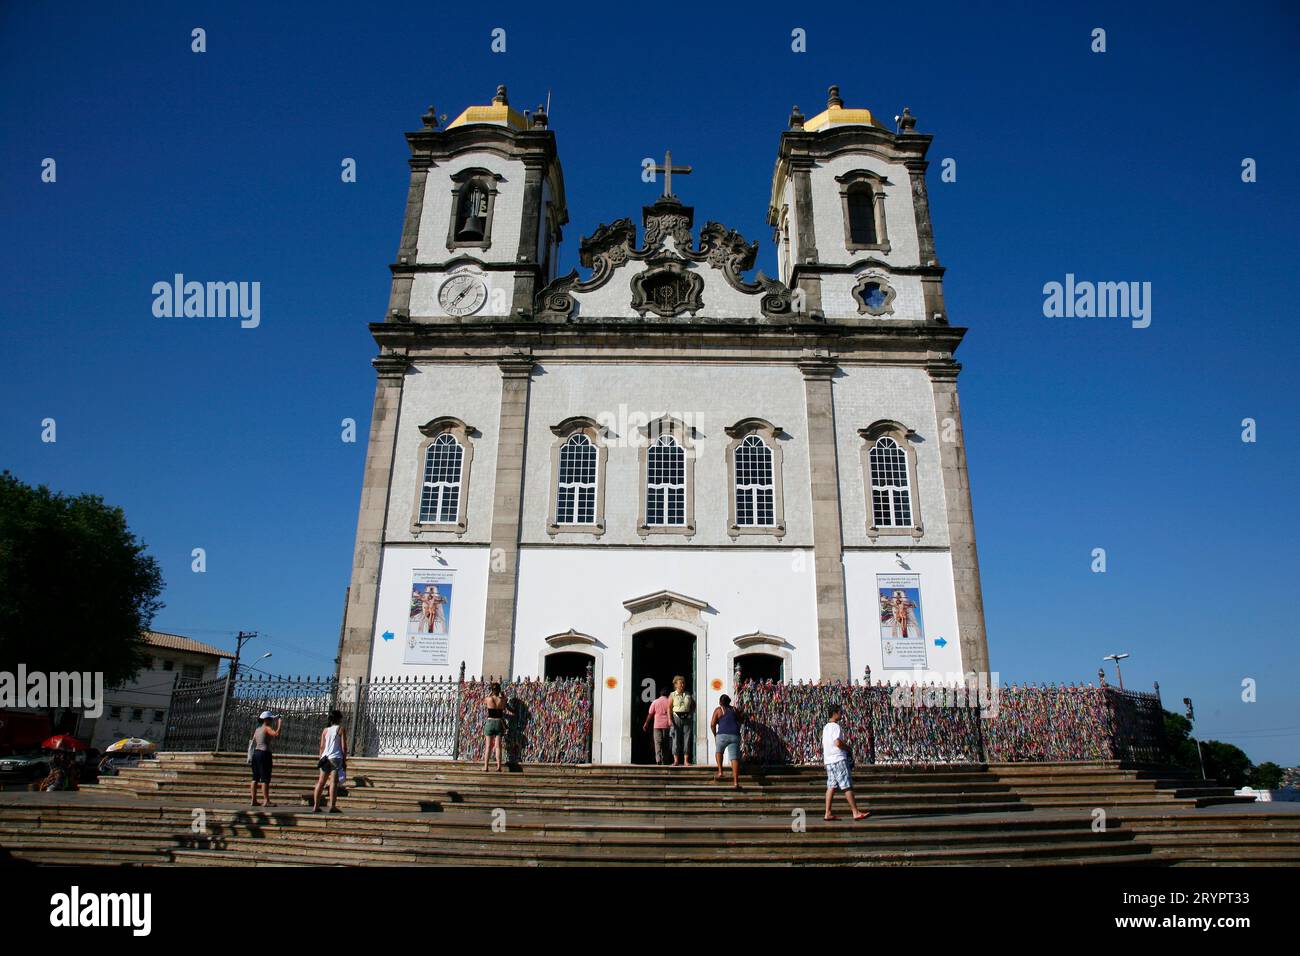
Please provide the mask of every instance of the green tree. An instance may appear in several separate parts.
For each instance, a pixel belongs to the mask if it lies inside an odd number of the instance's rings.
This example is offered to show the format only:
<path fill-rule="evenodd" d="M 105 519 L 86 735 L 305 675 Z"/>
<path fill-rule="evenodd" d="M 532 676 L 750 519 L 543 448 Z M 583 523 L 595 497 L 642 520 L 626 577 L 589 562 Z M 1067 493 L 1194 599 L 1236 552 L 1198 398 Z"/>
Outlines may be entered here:
<path fill-rule="evenodd" d="M 103 672 L 105 687 L 117 686 L 133 677 L 146 661 L 142 632 L 148 629 L 161 605 L 162 577 L 158 565 L 128 527 L 122 509 L 104 504 L 102 497 L 86 494 L 70 497 L 43 487 L 30 487 L 7 471 L 0 473 L 0 670 L 14 671 L 20 662 L 30 671 Z"/>
<path fill-rule="evenodd" d="M 1207 775 L 1223 784 L 1239 788 L 1247 785 L 1254 768 L 1248 756 L 1237 746 L 1219 741 L 1210 740 L 1202 742 Z"/>
<path fill-rule="evenodd" d="M 1255 767 L 1251 779 L 1251 786 L 1260 789 L 1281 789 L 1284 770 L 1280 765 L 1270 761 L 1265 761 Z"/>
<path fill-rule="evenodd" d="M 1201 774 L 1201 766 L 1196 743 L 1191 737 L 1192 723 L 1184 716 L 1165 709 L 1164 714 L 1164 728 L 1172 763 L 1177 767 L 1199 778 Z"/>

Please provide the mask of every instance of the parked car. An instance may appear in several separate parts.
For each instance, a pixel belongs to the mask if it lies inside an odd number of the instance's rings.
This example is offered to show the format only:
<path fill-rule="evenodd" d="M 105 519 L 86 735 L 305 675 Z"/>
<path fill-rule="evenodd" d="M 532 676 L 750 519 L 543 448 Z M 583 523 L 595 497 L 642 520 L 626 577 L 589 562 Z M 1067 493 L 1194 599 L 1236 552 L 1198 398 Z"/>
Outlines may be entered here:
<path fill-rule="evenodd" d="M 29 781 L 43 779 L 49 772 L 49 755 L 42 751 L 33 751 L 0 758 L 0 774 L 10 775 Z"/>

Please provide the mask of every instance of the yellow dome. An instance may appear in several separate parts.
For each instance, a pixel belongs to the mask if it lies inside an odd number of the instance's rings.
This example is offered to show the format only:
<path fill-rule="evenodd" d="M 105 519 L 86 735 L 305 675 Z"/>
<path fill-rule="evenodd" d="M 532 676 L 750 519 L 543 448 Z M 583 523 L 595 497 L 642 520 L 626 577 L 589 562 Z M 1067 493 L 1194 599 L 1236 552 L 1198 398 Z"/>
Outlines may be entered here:
<path fill-rule="evenodd" d="M 806 120 L 803 124 L 804 131 L 814 132 L 841 126 L 858 125 L 876 126 L 883 129 L 887 127 L 875 119 L 868 109 L 846 109 L 840 96 L 838 86 L 831 86 L 829 92 L 828 105 L 826 110 Z"/>
<path fill-rule="evenodd" d="M 446 127 L 449 129 L 464 125 L 477 123 L 504 126 L 520 130 L 530 129 L 528 120 L 521 114 L 509 106 L 506 94 L 506 87 L 502 85 L 497 87 L 497 93 L 490 105 L 469 107 Z"/>

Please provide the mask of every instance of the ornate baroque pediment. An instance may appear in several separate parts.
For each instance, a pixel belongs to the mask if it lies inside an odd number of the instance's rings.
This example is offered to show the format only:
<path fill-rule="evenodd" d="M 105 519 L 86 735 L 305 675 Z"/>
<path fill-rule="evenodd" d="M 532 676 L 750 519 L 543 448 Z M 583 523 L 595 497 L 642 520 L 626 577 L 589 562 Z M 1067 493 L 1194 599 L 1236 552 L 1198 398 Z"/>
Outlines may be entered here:
<path fill-rule="evenodd" d="M 643 209 L 643 245 L 636 246 L 636 228 L 627 217 L 599 227 L 592 235 L 581 240 L 579 254 L 580 265 L 591 270 L 590 278 L 581 279 L 577 270 L 555 280 L 539 292 L 536 311 L 539 320 L 573 321 L 576 309 L 575 297 L 602 289 L 612 281 L 616 272 L 633 262 L 646 262 L 646 268 L 632 273 L 628 281 L 630 307 L 643 317 L 649 312 L 664 318 L 696 314 L 708 305 L 705 273 L 694 264 L 716 271 L 730 288 L 745 295 L 760 296 L 757 311 L 764 319 L 788 319 L 793 317 L 791 289 L 759 272 L 752 283 L 742 276 L 755 265 L 758 242 L 748 242 L 737 232 L 715 222 L 707 222 L 700 231 L 699 245 L 693 243 L 693 209 L 672 197 L 664 197 Z"/>

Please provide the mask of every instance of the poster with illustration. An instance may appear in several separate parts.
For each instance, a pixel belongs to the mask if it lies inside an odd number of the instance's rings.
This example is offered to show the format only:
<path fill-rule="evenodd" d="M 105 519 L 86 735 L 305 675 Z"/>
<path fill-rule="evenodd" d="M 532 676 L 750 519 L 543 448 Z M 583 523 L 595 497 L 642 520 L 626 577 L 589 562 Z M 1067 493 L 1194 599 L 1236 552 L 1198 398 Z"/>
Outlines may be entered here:
<path fill-rule="evenodd" d="M 454 572 L 449 570 L 414 570 L 410 597 L 404 661 L 408 664 L 448 665 L 450 661 L 450 626 L 452 609 Z"/>
<path fill-rule="evenodd" d="M 877 579 L 883 664 L 885 669 L 908 669 L 928 667 L 920 593 L 920 574 L 878 574 Z"/>

